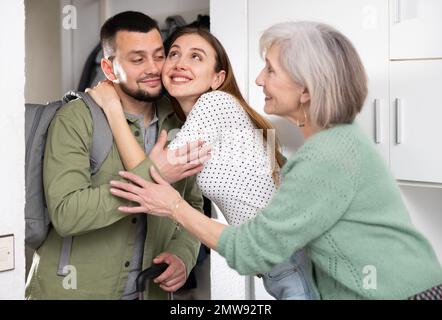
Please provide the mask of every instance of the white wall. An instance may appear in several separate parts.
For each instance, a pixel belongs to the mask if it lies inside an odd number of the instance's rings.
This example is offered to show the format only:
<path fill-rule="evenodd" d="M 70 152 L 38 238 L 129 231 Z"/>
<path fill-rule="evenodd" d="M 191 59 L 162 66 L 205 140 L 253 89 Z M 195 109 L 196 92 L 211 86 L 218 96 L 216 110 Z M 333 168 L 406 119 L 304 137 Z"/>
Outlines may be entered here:
<path fill-rule="evenodd" d="M 99 42 L 99 32 L 101 25 L 101 21 L 100 0 L 60 0 L 61 18 L 61 22 L 69 16 L 76 18 L 75 25 L 76 29 L 70 28 L 66 29 L 60 24 L 62 50 L 61 54 L 62 68 L 61 72 L 62 76 L 62 86 L 60 95 L 72 89 L 77 89 L 84 65 L 90 53 Z M 63 13 L 63 8 L 72 5 L 76 11 L 68 10 Z"/>
<path fill-rule="evenodd" d="M 0 95 L 2 99 L 2 111 L 0 115 L 0 147 L 2 175 L 2 182 L 0 186 L 0 202 L 2 206 L 0 213 L 0 235 L 15 234 L 15 267 L 13 271 L 0 272 L 0 299 L 23 299 L 25 282 L 24 247 L 24 159 L 25 155 L 24 136 L 24 100 L 25 40 L 24 36 L 25 18 L 24 6 L 22 1 L 12 0 L 1 0 L 0 5 L 0 20 L 2 24 L 0 31 L 0 38 L 2 42 L 2 49 L 0 53 L 0 69 L 2 73 L 0 80 Z"/>
<path fill-rule="evenodd" d="M 211 31 L 221 42 L 228 52 L 230 61 L 235 72 L 235 76 L 239 86 L 246 100 L 248 96 L 248 70 L 243 68 L 247 64 L 248 56 L 247 34 L 244 32 L 236 32 L 237 30 L 247 30 L 247 3 L 244 1 L 230 0 L 212 0 L 210 4 L 211 27 Z M 251 294 L 247 288 L 246 277 L 241 276 L 235 271 L 229 268 L 224 258 L 219 255 L 216 251 L 211 251 L 211 299 L 244 299 Z M 227 225 L 227 223 L 219 209 L 215 206 L 212 206 L 218 221 Z M 226 23 L 226 17 L 229 17 L 229 21 L 234 23 Z"/>
<path fill-rule="evenodd" d="M 60 25 L 59 0 L 25 0 L 25 10 L 26 20 L 25 29 L 26 49 L 25 66 L 26 70 L 25 101 L 28 103 L 46 103 L 46 102 L 60 99 L 61 85 L 61 62 Z"/>
<path fill-rule="evenodd" d="M 251 292 L 248 286 L 249 282 L 249 278 L 240 275 L 228 266 L 226 260 L 219 254 L 215 250 L 211 250 L 210 259 L 210 296 L 212 300 L 228 300 L 232 299 L 239 300 L 244 300 L 250 297 Z M 214 204 L 212 204 L 212 215 L 215 220 L 223 224 L 228 224 L 218 207 Z"/>

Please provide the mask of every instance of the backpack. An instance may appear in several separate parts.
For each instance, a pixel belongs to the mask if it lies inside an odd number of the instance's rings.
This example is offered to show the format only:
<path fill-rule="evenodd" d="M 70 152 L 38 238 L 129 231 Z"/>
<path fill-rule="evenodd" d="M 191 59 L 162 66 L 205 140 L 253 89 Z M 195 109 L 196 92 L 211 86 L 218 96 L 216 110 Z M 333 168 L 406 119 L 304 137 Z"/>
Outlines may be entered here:
<path fill-rule="evenodd" d="M 26 144 L 25 167 L 25 186 L 26 192 L 25 215 L 26 226 L 25 235 L 25 244 L 29 247 L 36 250 L 42 245 L 48 234 L 50 227 L 50 221 L 45 199 L 43 184 L 43 161 L 48 130 L 50 124 L 57 111 L 64 105 L 70 101 L 77 99 L 82 99 L 89 108 L 92 116 L 93 124 L 93 132 L 90 156 L 90 167 L 92 175 L 96 173 L 106 158 L 112 147 L 113 143 L 113 138 L 112 133 L 106 118 L 102 110 L 87 93 L 70 91 L 61 100 L 49 103 L 45 105 L 31 104 L 25 104 L 25 130 Z M 65 237 L 63 241 L 62 255 L 60 259 L 66 262 L 70 254 L 70 246 L 72 241 L 72 237 Z M 60 260 L 60 266 L 67 264 Z"/>
<path fill-rule="evenodd" d="M 77 91 L 84 91 L 88 88 L 92 88 L 97 85 L 99 81 L 105 80 L 106 78 L 101 68 L 101 60 L 103 56 L 101 43 L 98 43 L 89 55 L 85 63 L 80 79 Z"/>

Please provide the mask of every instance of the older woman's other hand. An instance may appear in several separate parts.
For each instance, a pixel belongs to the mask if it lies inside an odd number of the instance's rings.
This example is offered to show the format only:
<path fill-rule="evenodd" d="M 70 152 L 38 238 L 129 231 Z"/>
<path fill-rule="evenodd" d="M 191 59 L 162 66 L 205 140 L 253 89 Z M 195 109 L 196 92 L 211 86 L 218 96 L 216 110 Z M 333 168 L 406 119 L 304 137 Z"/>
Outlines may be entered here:
<path fill-rule="evenodd" d="M 122 108 L 120 98 L 117 93 L 112 82 L 108 80 L 106 80 L 98 83 L 94 88 L 91 89 L 89 88 L 85 90 L 105 112 L 113 108 Z"/>
<path fill-rule="evenodd" d="M 158 216 L 169 217 L 173 214 L 174 207 L 181 198 L 180 194 L 166 181 L 158 173 L 153 166 L 150 169 L 151 176 L 156 183 L 150 182 L 130 172 L 120 172 L 120 176 L 134 183 L 133 184 L 116 181 L 111 181 L 111 193 L 118 197 L 138 203 L 140 205 L 136 207 L 121 207 L 118 209 L 122 212 L 131 214 L 140 213 L 147 213 Z"/>

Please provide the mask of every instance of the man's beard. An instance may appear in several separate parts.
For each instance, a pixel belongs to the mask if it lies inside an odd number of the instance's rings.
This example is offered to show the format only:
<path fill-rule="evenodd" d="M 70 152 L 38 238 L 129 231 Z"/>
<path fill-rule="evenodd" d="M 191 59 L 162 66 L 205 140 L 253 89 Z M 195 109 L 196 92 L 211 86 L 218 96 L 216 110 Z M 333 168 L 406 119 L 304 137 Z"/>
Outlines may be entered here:
<path fill-rule="evenodd" d="M 162 95 L 162 89 L 160 89 L 158 93 L 154 94 L 150 94 L 150 93 L 144 90 L 140 89 L 133 90 L 129 88 L 124 84 L 120 82 L 120 87 L 124 93 L 133 98 L 139 101 L 146 102 L 153 102 L 158 100 Z"/>

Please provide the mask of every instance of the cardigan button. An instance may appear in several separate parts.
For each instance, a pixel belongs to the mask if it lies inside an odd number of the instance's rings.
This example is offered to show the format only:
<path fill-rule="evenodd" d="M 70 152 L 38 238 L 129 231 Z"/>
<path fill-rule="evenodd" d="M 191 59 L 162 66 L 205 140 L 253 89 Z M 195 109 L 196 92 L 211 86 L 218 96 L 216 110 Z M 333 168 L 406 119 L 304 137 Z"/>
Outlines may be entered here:
<path fill-rule="evenodd" d="M 134 133 L 134 134 L 136 137 L 140 136 L 140 133 L 137 129 Z"/>
<path fill-rule="evenodd" d="M 126 268 L 130 266 L 130 262 L 128 261 L 126 261 L 125 266 Z"/>

